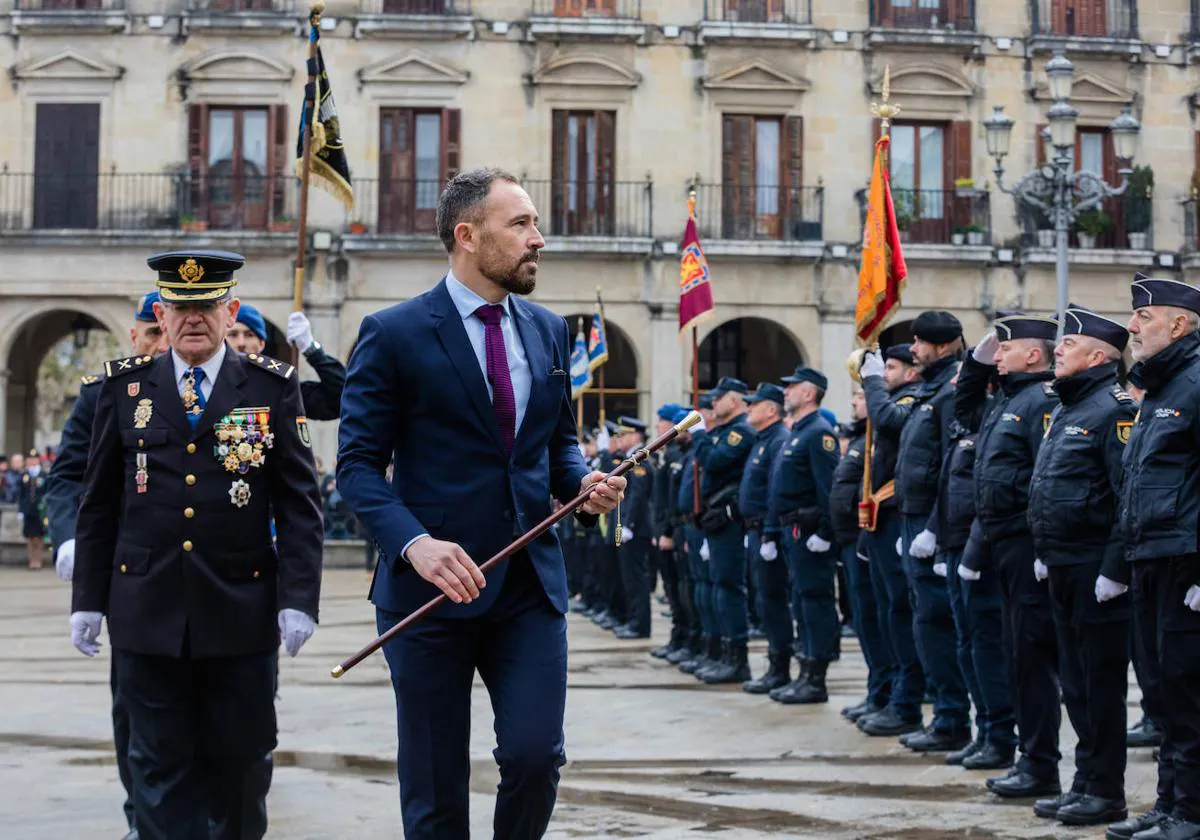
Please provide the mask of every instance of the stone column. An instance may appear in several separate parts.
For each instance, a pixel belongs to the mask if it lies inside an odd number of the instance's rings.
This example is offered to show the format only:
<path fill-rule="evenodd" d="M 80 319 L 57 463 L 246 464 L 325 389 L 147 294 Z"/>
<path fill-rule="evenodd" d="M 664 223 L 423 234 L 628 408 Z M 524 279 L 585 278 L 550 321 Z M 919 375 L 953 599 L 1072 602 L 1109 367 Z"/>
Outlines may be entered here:
<path fill-rule="evenodd" d="M 648 422 L 653 420 L 658 407 L 669 402 L 683 402 L 686 389 L 690 387 L 690 340 L 681 339 L 678 332 L 678 307 L 656 306 L 651 309 L 650 332 L 647 357 L 644 361 L 645 372 L 649 375 L 649 406 L 642 406 L 642 419 Z"/>
<path fill-rule="evenodd" d="M 839 421 L 848 421 L 850 417 L 850 397 L 854 386 L 850 379 L 845 366 L 845 359 L 855 347 L 855 327 L 853 315 L 826 313 L 821 321 L 821 368 L 830 382 L 823 405 L 833 411 Z"/>

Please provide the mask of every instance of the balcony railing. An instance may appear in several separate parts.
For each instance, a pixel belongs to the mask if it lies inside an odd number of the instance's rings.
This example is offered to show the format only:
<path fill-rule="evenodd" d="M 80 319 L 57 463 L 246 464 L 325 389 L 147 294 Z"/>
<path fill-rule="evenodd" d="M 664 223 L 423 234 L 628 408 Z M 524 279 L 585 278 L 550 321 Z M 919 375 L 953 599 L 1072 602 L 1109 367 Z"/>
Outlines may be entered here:
<path fill-rule="evenodd" d="M 641 0 L 533 0 L 531 13 L 532 17 L 585 18 L 603 18 L 637 20 L 641 19 Z"/>
<path fill-rule="evenodd" d="M 870 6 L 871 26 L 890 29 L 949 30 L 972 33 L 975 29 L 975 0 L 872 0 Z"/>
<path fill-rule="evenodd" d="M 1034 35 L 1130 40 L 1138 40 L 1137 0 L 1030 0 L 1032 13 L 1032 27 Z"/>
<path fill-rule="evenodd" d="M 705 0 L 704 9 L 704 20 L 732 23 L 769 23 L 808 24 L 811 20 L 811 8 L 812 0 Z"/>
<path fill-rule="evenodd" d="M 211 14 L 238 14 L 249 13 L 290 15 L 296 12 L 296 5 L 295 0 L 188 0 L 187 7 L 190 12 L 197 12 Z"/>
<path fill-rule="evenodd" d="M 898 228 L 903 241 L 922 244 L 964 244 L 991 245 L 990 196 L 986 190 L 918 190 L 893 187 L 892 193 Z M 865 190 L 859 193 L 860 206 L 865 215 Z"/>
<path fill-rule="evenodd" d="M 823 240 L 823 187 L 789 187 L 754 185 L 698 184 L 693 187 L 696 192 L 698 225 L 701 237 L 735 240 L 818 241 Z"/>
<path fill-rule="evenodd" d="M 62 230 L 169 230 L 182 228 L 216 230 L 283 230 L 293 226 L 297 210 L 298 187 L 295 177 L 263 178 L 193 178 L 188 174 L 41 174 L 0 172 L 0 231 Z"/>
<path fill-rule="evenodd" d="M 369 15 L 424 16 L 435 16 L 452 17 L 467 16 L 471 14 L 471 0 L 363 0 L 362 7 L 363 13 Z"/>
<path fill-rule="evenodd" d="M 14 9 L 18 11 L 41 12 L 73 12 L 104 11 L 123 11 L 125 7 L 125 0 L 14 0 Z"/>
<path fill-rule="evenodd" d="M 1075 248 L 1152 250 L 1154 246 L 1152 197 L 1124 195 L 1105 199 L 1099 209 L 1083 214 L 1077 221 L 1069 236 L 1068 247 Z M 1018 209 L 1018 220 L 1022 229 L 1022 246 L 1050 248 L 1055 246 L 1055 233 L 1051 219 L 1047 213 L 1024 203 Z M 1194 220 L 1190 214 L 1185 214 L 1185 233 L 1190 223 L 1194 232 Z M 1194 242 L 1196 238 L 1189 233 L 1189 242 Z"/>

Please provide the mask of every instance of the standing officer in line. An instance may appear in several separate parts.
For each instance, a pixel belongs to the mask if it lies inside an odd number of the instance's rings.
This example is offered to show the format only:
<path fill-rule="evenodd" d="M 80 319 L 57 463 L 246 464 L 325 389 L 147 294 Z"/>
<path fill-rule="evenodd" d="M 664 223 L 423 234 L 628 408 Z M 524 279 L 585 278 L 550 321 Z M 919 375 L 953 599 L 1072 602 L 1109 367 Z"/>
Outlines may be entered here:
<path fill-rule="evenodd" d="M 63 429 L 57 457 L 48 477 L 45 492 L 46 505 L 52 542 L 57 546 L 56 571 L 62 580 L 71 581 L 74 569 L 75 527 L 87 464 L 96 406 L 104 378 L 103 374 L 83 376 L 79 393 Z M 115 753 L 119 777 L 126 794 L 124 812 L 130 829 L 124 840 L 139 840 L 134 820 L 131 777 L 128 764 L 129 728 L 128 712 L 119 687 L 114 658 L 110 670 Z M 141 297 L 136 308 L 130 338 L 135 356 L 156 356 L 167 351 L 168 345 L 152 307 L 160 298 L 156 290 Z"/>
<path fill-rule="evenodd" d="M 693 603 L 700 618 L 701 632 L 699 641 L 693 648 L 694 655 L 678 663 L 680 670 L 698 676 L 699 672 L 720 664 L 722 651 L 720 627 L 714 609 L 709 563 L 709 549 L 695 511 L 696 475 L 698 469 L 703 482 L 703 461 L 707 450 L 711 445 L 711 438 L 705 428 L 713 426 L 712 395 L 707 392 L 699 396 L 699 408 L 703 422 L 694 427 L 691 436 L 691 449 L 686 453 L 683 475 L 678 496 L 678 507 L 688 519 L 685 527 L 686 547 L 693 583 Z M 701 512 L 705 508 L 701 500 Z"/>
<path fill-rule="evenodd" d="M 743 683 L 743 690 L 752 694 L 764 694 L 789 684 L 793 635 L 789 601 L 789 586 L 787 564 L 779 555 L 780 532 L 777 524 L 772 524 L 768 530 L 766 522 L 769 511 L 769 484 L 772 471 L 788 432 L 782 421 L 785 391 L 778 385 L 763 381 L 750 399 L 749 421 L 756 434 L 753 452 L 744 469 L 739 495 L 739 503 L 745 530 L 745 556 L 756 582 L 755 588 L 759 604 L 758 611 L 768 643 L 768 669 L 762 677 Z"/>
<path fill-rule="evenodd" d="M 667 662 L 676 665 L 699 655 L 702 649 L 702 629 L 700 613 L 695 600 L 695 587 L 689 559 L 688 533 L 691 509 L 681 507 L 681 496 L 686 473 L 690 466 L 689 452 L 694 441 L 689 430 L 680 434 L 668 449 L 669 477 L 666 502 L 668 507 L 670 547 L 678 581 L 678 597 L 682 620 L 679 646 L 665 657 Z M 677 424 L 691 412 L 680 405 L 670 419 L 672 425 Z"/>
<path fill-rule="evenodd" d="M 754 443 L 754 432 L 746 418 L 746 383 L 731 377 L 722 377 L 711 392 L 715 426 L 709 428 L 710 445 L 703 452 L 701 484 L 704 507 L 700 522 L 708 547 L 714 609 L 723 642 L 723 654 L 720 664 L 697 675 L 707 684 L 741 683 L 751 678 L 748 657 L 748 617 L 745 572 L 744 534 L 737 503 L 742 473 Z"/>
<path fill-rule="evenodd" d="M 22 524 L 22 534 L 26 541 L 28 568 L 32 570 L 40 570 L 42 566 L 47 523 L 43 508 L 43 497 L 47 478 L 43 471 L 38 451 L 33 447 L 27 457 L 17 493 L 17 505 Z"/>
<path fill-rule="evenodd" d="M 628 621 L 614 630 L 618 640 L 649 639 L 651 621 L 650 594 L 651 576 L 649 555 L 651 550 L 652 520 L 651 498 L 653 491 L 654 475 L 652 465 L 643 463 L 634 467 L 627 475 L 628 482 L 625 499 L 618 509 L 621 538 L 618 556 L 622 586 L 625 593 Z M 618 418 L 617 424 L 622 460 L 645 443 L 645 423 L 634 418 L 622 416 Z"/>
<path fill-rule="evenodd" d="M 627 619 L 625 594 L 621 581 L 620 564 L 616 539 L 616 510 L 598 516 L 598 574 L 603 602 L 603 610 L 593 617 L 593 622 L 603 629 L 613 631 L 625 624 Z M 604 420 L 608 443 L 607 450 L 601 452 L 599 471 L 609 473 L 623 460 L 620 450 L 620 434 L 617 425 L 612 420 Z"/>
<path fill-rule="evenodd" d="M 1194 840 L 1200 837 L 1200 658 L 1196 655 L 1200 634 L 1200 543 L 1197 532 L 1200 504 L 1200 289 L 1177 281 L 1146 278 L 1139 273 L 1132 284 L 1132 317 L 1128 326 L 1134 364 L 1128 378 L 1146 392 L 1126 445 L 1120 512 L 1127 559 L 1132 562 L 1132 595 L 1137 606 L 1136 620 L 1153 619 L 1154 626 L 1140 628 L 1139 639 L 1150 648 L 1142 654 L 1160 662 L 1165 729 L 1159 754 L 1157 799 L 1152 811 L 1110 826 L 1106 835 L 1111 840 Z"/>
<path fill-rule="evenodd" d="M 784 377 L 786 405 L 795 409 L 797 417 L 776 461 L 767 525 L 780 527 L 792 588 L 792 609 L 804 635 L 804 654 L 798 679 L 770 693 L 771 698 L 786 704 L 824 703 L 828 700 L 825 677 L 829 663 L 838 657 L 840 650 L 840 632 L 834 593 L 837 555 L 833 548 L 833 529 L 829 517 L 829 491 L 840 452 L 833 428 L 819 412 L 828 383 L 824 374 L 812 368 L 798 366 L 793 375 Z"/>
<path fill-rule="evenodd" d="M 1099 825 L 1127 818 L 1124 791 L 1127 676 L 1129 657 L 1130 598 L 1126 595 L 1130 574 L 1117 506 L 1122 478 L 1122 459 L 1136 410 L 1135 402 L 1118 385 L 1117 367 L 1129 335 L 1123 327 L 1086 309 L 1070 306 L 1064 315 L 1062 340 L 1055 349 L 1055 390 L 1062 403 L 1054 412 L 1038 452 L 1029 492 L 1029 522 L 1036 554 L 1035 577 L 1047 581 L 1060 653 L 1062 698 L 1079 740 L 1075 751 L 1076 771 L 1071 789 L 1060 796 L 1036 803 L 1034 813 L 1071 825 Z"/>
<path fill-rule="evenodd" d="M 293 366 L 258 355 L 241 356 L 224 343 L 239 302 L 229 296 L 243 257 L 223 252 L 172 252 L 151 257 L 162 299 L 154 308 L 171 344 L 170 354 L 133 356 L 108 363 L 98 399 L 84 492 L 76 529 L 71 638 L 84 655 L 95 656 L 102 617 L 106 614 L 120 688 L 128 707 L 131 726 L 129 757 L 137 828 L 142 840 L 245 840 L 266 834 L 265 797 L 270 785 L 270 752 L 277 746 L 275 713 L 276 651 L 281 641 L 294 656 L 315 629 L 321 570 L 322 530 L 315 468 Z M 271 541 L 272 516 L 279 524 L 277 544 Z"/>
<path fill-rule="evenodd" d="M 1030 530 L 1029 495 L 1035 460 L 1058 400 L 1052 385 L 1054 374 L 1051 363 L 1058 322 L 1049 318 L 1016 314 L 997 319 L 993 330 L 975 348 L 959 374 L 956 396 L 957 419 L 968 430 L 977 430 L 974 480 L 976 515 L 988 551 L 965 555 L 957 573 L 963 580 L 978 580 L 983 573 L 998 575 L 1006 618 L 1006 645 L 1022 757 L 1007 776 L 988 779 L 988 789 L 1007 799 L 1060 794 L 1058 741 L 1061 713 L 1058 679 L 1058 648 L 1047 588 L 1035 578 L 1033 561 L 1036 555 Z M 1000 390 L 985 414 L 988 383 L 994 371 L 999 374 Z M 981 556 L 989 556 L 994 567 L 984 570 L 970 568 Z"/>
<path fill-rule="evenodd" d="M 671 616 L 672 627 L 668 643 L 650 652 L 652 657 L 664 660 L 683 647 L 689 628 L 689 603 L 685 607 L 678 565 L 675 561 L 676 551 L 674 539 L 674 503 L 671 495 L 677 485 L 683 465 L 679 441 L 675 440 L 653 455 L 654 473 L 652 506 L 653 544 L 652 555 L 661 575 Z M 659 408 L 656 419 L 656 434 L 661 435 L 671 428 L 678 413 L 685 410 L 679 405 L 671 403 Z"/>

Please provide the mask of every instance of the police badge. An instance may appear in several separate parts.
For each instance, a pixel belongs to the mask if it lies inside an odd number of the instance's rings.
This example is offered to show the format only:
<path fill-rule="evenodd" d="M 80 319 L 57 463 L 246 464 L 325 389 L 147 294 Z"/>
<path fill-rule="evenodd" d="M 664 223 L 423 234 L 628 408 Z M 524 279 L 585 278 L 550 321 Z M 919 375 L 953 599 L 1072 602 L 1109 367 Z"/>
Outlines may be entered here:
<path fill-rule="evenodd" d="M 143 398 L 138 403 L 134 411 L 134 428 L 139 429 L 145 429 L 152 417 L 153 408 L 151 399 Z"/>
<path fill-rule="evenodd" d="M 1120 443 L 1124 445 L 1128 443 L 1133 425 L 1133 421 L 1116 421 L 1116 436 Z"/>

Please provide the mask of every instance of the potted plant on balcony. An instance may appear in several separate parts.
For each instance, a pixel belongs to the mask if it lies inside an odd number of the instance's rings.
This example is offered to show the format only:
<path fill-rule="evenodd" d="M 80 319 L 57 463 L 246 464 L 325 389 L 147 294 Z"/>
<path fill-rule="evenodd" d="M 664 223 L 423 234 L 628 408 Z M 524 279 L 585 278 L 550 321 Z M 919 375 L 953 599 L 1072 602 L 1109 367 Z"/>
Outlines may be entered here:
<path fill-rule="evenodd" d="M 1147 166 L 1137 166 L 1132 170 L 1124 197 L 1124 215 L 1129 247 L 1135 250 L 1145 250 L 1152 219 L 1152 200 L 1154 180 L 1153 170 Z"/>
<path fill-rule="evenodd" d="M 984 240 L 984 232 L 982 226 L 976 224 L 972 224 L 967 227 L 967 242 L 971 245 L 982 245 Z"/>
<path fill-rule="evenodd" d="M 294 231 L 296 226 L 295 220 L 286 215 L 282 215 L 275 218 L 268 223 L 269 232 L 274 233 L 286 233 Z"/>
<path fill-rule="evenodd" d="M 1078 216 L 1075 227 L 1080 249 L 1095 249 L 1097 238 L 1107 233 L 1112 228 L 1112 219 L 1106 212 L 1098 208 L 1093 208 L 1082 213 Z"/>
<path fill-rule="evenodd" d="M 951 244 L 959 247 L 965 243 L 966 235 L 966 228 L 957 225 L 953 230 L 951 236 Z"/>
<path fill-rule="evenodd" d="M 191 214 L 182 214 L 179 219 L 180 229 L 186 233 L 191 233 L 206 232 L 208 228 L 208 220 L 200 219 Z"/>
<path fill-rule="evenodd" d="M 367 233 L 367 225 L 361 221 L 351 221 L 348 226 L 348 233 L 352 235 L 363 235 Z"/>
<path fill-rule="evenodd" d="M 1027 224 L 1032 226 L 1035 232 L 1036 246 L 1040 248 L 1051 248 L 1055 247 L 1056 231 L 1048 210 L 1030 203 L 1023 203 L 1022 208 L 1027 222 L 1021 224 L 1028 231 Z"/>
<path fill-rule="evenodd" d="M 965 198 L 973 197 L 976 195 L 975 182 L 973 178 L 956 178 L 954 184 L 956 197 Z"/>

